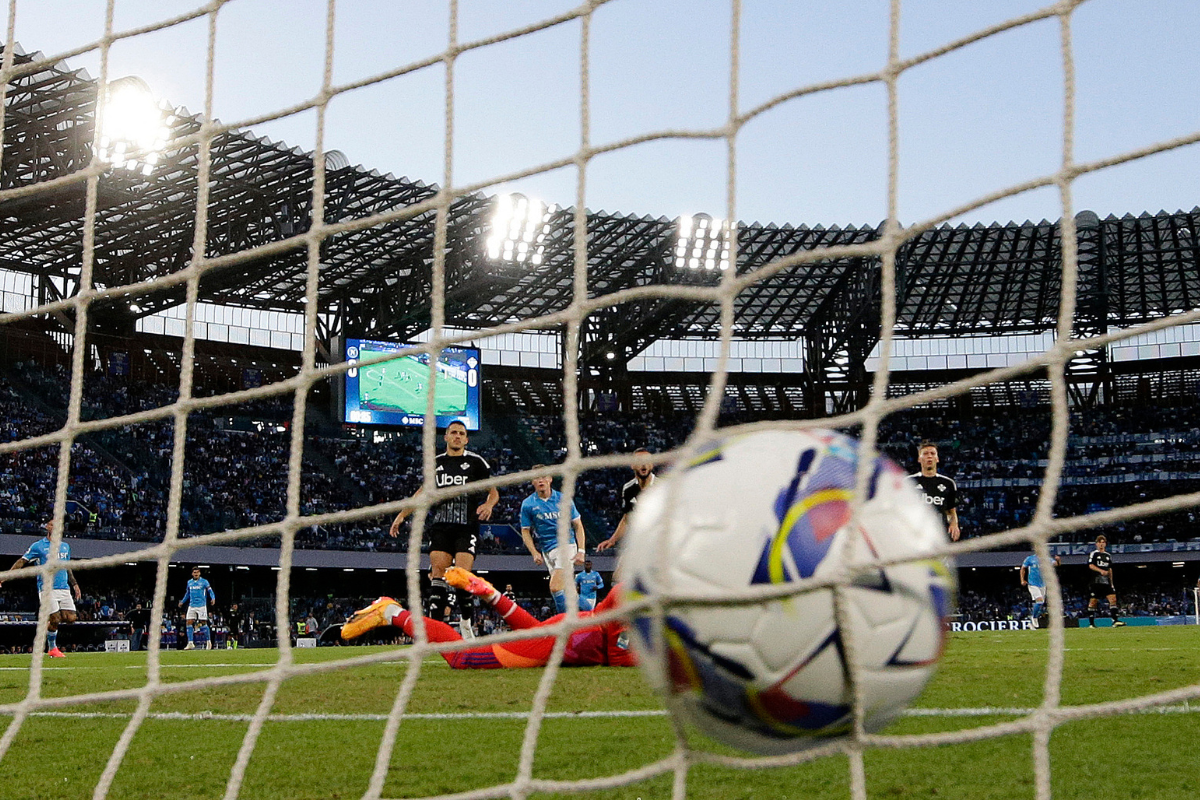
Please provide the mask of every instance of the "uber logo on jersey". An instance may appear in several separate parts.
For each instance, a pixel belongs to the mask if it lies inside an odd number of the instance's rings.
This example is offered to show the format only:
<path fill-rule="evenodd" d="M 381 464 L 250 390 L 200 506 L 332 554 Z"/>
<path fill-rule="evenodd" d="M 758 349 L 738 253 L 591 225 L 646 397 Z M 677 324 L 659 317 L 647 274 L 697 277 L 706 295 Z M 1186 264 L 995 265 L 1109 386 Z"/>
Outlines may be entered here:
<path fill-rule="evenodd" d="M 943 497 L 936 497 L 928 495 L 925 495 L 925 499 L 928 504 L 939 506 L 943 505 L 945 500 Z"/>
<path fill-rule="evenodd" d="M 468 476 L 462 475 L 447 475 L 443 473 L 436 476 L 435 482 L 437 487 L 442 487 L 454 485 L 465 485 L 468 481 Z"/>

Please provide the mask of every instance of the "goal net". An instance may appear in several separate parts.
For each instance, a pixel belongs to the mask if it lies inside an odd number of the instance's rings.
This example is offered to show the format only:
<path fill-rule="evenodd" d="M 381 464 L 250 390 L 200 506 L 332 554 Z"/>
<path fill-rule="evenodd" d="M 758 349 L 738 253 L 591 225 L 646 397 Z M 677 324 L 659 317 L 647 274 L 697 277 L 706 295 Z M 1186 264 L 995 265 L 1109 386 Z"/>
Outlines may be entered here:
<path fill-rule="evenodd" d="M 460 34 L 468 9 L 451 0 L 438 30 L 448 38 L 420 48 L 397 47 L 359 79 L 337 80 L 336 63 L 358 57 L 355 43 L 337 34 L 347 4 L 305 5 L 323 33 L 303 99 L 250 110 L 231 121 L 215 117 L 221 49 L 246 3 L 218 1 L 128 25 L 110 1 L 101 37 L 84 45 L 43 53 L 37 41 L 20 41 L 23 20 L 38 4 L 12 1 L 1 68 L 4 97 L 0 215 L 68 220 L 45 235 L 46 248 L 72 238 L 78 259 L 54 268 L 36 250 L 38 238 L 3 238 L 5 264 L 33 264 L 51 277 L 22 290 L 32 302 L 6 305 L 0 321 L 12 331 L 53 319 L 70 360 L 57 377 L 66 419 L 0 444 L 0 455 L 54 452 L 52 549 L 61 540 L 71 504 L 71 476 L 86 468 L 96 442 L 119 450 L 121 436 L 153 440 L 170 468 L 161 536 L 112 555 L 70 561 L 82 584 L 95 571 L 139 561 L 156 565 L 150 631 L 157 631 L 180 588 L 168 585 L 169 568 L 205 547 L 276 541 L 279 566 L 271 613 L 279 644 L 270 664 L 234 673 L 181 680 L 166 668 L 159 636 L 150 636 L 145 683 L 132 688 L 47 689 L 52 667 L 44 655 L 53 598 L 50 580 L 41 592 L 33 654 L 20 698 L 1 704 L 0 763 L 13 757 L 33 720 L 52 714 L 114 712 L 126 720 L 91 791 L 94 797 L 116 796 L 121 772 L 149 768 L 138 756 L 139 738 L 163 697 L 199 697 L 189 722 L 235 720 L 245 728 L 225 782 L 225 797 L 239 797 L 270 722 L 288 713 L 288 689 L 312 677 L 384 663 L 405 665 L 363 769 L 362 796 L 394 798 L 397 764 L 411 764 L 400 734 L 403 725 L 452 725 L 410 710 L 439 654 L 479 642 L 432 643 L 419 623 L 413 647 L 313 661 L 297 657 L 289 636 L 298 538 L 341 527 L 381 528 L 402 509 L 415 511 L 407 537 L 405 608 L 420 609 L 420 549 L 431 503 L 464 490 L 433 490 L 438 392 L 428 391 L 415 465 L 426 477 L 421 496 L 317 503 L 304 469 L 312 445 L 306 436 L 311 391 L 371 362 L 348 363 L 327 348 L 355 312 L 342 290 L 355 265 L 338 261 L 339 246 L 378 239 L 380 247 L 354 252 L 396 272 L 375 271 L 377 319 L 428 315 L 421 344 L 377 356 L 379 363 L 424 353 L 427 365 L 448 347 L 512 341 L 519 334 L 547 332 L 560 335 L 563 457 L 553 468 L 568 498 L 591 471 L 631 465 L 634 456 L 590 454 L 579 412 L 605 358 L 598 334 L 672 304 L 709 307 L 717 349 L 688 442 L 695 444 L 717 427 L 727 389 L 745 300 L 780 276 L 811 276 L 834 263 L 872 264 L 879 308 L 844 320 L 877 331 L 876 369 L 860 407 L 833 416 L 741 424 L 738 429 L 824 427 L 854 428 L 866 452 L 876 452 L 880 425 L 898 410 L 937 403 L 1036 374 L 1049 385 L 1051 442 L 1029 524 L 945 546 L 944 557 L 1026 545 L 1048 563 L 1052 538 L 1200 505 L 1200 493 L 1177 494 L 1069 517 L 1054 516 L 1071 430 L 1070 387 L 1084 361 L 1107 346 L 1200 321 L 1200 311 L 1186 307 L 1133 327 L 1082 330 L 1078 286 L 1091 254 L 1080 254 L 1076 181 L 1200 141 L 1197 130 L 1084 162 L 1077 158 L 1075 24 L 1091 4 L 1064 0 L 959 36 L 922 52 L 903 54 L 901 4 L 893 1 L 870 68 L 829 80 L 789 82 L 781 69 L 770 98 L 747 104 L 739 92 L 746 69 L 772 69 L 740 27 L 746 11 L 738 0 L 712 11 L 726 41 L 717 54 L 729 79 L 720 122 L 712 126 L 662 126 L 612 141 L 592 136 L 595 93 L 615 90 L 598 79 L 592 58 L 611 4 L 594 0 L 483 37 Z M 891 392 L 893 350 L 902 334 L 898 254 L 927 231 L 1037 191 L 1056 193 L 1061 264 L 1054 331 L 1046 347 L 1013 364 L 916 392 Z M 788 757 L 752 758 L 704 749 L 679 727 L 665 755 L 612 771 L 599 764 L 577 780 L 545 776 L 538 760 L 546 741 L 562 734 L 550 699 L 565 677 L 559 663 L 570 631 L 580 628 L 574 584 L 566 583 L 570 610 L 528 705 L 517 710 L 521 733 L 495 742 L 516 749 L 509 780 L 465 789 L 444 776 L 440 797 L 527 797 L 612 790 L 631 798 L 647 780 L 665 778 L 673 798 L 696 793 L 708 767 L 753 771 L 794 766 L 839 754 L 847 765 L 846 791 L 855 800 L 871 797 L 871 753 L 1021 737 L 1028 741 L 1031 793 L 1048 799 L 1055 785 L 1050 736 L 1071 723 L 1153 710 L 1179 711 L 1200 696 L 1200 683 L 1176 686 L 1126 699 L 1064 701 L 1065 639 L 1062 586 L 1047 569 L 1048 645 L 1040 702 L 956 710 L 983 719 L 978 725 L 912 733 L 855 734 L 825 747 Z M 1034 26 L 1056 31 L 1055 81 L 1061 95 L 1056 165 L 902 224 L 901 84 L 938 59 L 969 59 L 988 44 Z M 868 236 L 847 236 L 751 262 L 738 218 L 742 143 L 756 128 L 804 103 L 864 88 L 881 91 L 884 222 Z M 485 137 L 492 120 L 457 115 L 461 62 L 482 50 L 510 47 L 565 29 L 576 39 L 577 138 L 565 152 L 544 151 L 485 178 L 460 179 L 461 142 Z M 250 131 L 298 118 L 312 124 L 312 153 L 332 151 L 327 121 L 336 108 L 370 108 L 354 125 L 366 130 L 387 117 L 370 92 L 412 76 L 440 85 L 441 107 L 402 125 L 441 130 L 441 174 L 426 174 L 409 194 L 353 205 L 346 175 L 366 185 L 380 175 L 277 146 L 278 163 L 239 162 L 238 142 L 262 142 Z M 283 496 L 281 514 L 198 535 L 182 510 L 189 476 L 189 434 L 202 418 L 273 398 L 288 400 L 282 444 L 243 457 L 276 459 L 262 486 Z M 589 212 L 589 178 L 604 160 L 687 139 L 714 144 L 724 177 L 723 207 L 666 227 L 644 222 L 641 245 L 615 239 L 605 217 Z M 304 308 L 295 371 L 237 389 L 198 390 L 198 368 L 212 353 L 200 337 L 216 304 L 236 304 L 239 290 L 260 299 L 277 292 L 279 307 Z M 88 383 L 97 366 L 96 329 L 148 309 L 175 309 L 182 343 L 177 393 L 110 415 L 89 413 Z M 122 129 L 121 92 L 135 85 L 110 68 L 112 53 L 138 39 L 198 27 L 207 31 L 195 70 L 203 73 L 204 106 L 199 112 L 154 105 L 149 136 Z M 571 171 L 574 194 L 508 209 L 509 233 L 467 229 L 508 187 Z M 192 245 L 173 263 L 166 251 L 140 252 L 119 240 L 138 220 L 114 220 L 109 211 L 135 194 L 156 210 L 149 242 L 185 230 Z M 463 291 L 488 282 L 497 297 L 536 296 L 512 319 L 480 312 L 477 329 L 457 327 Z M 660 278 L 630 286 L 599 280 L 598 257 L 635 269 L 657 258 Z M 248 684 L 263 689 L 252 712 L 221 715 L 220 694 Z M 308 210 L 302 226 L 252 210 L 283 196 Z M 430 234 L 409 253 L 388 250 L 391 232 L 420 224 Z M 37 96 L 40 81 L 63 81 L 92 100 Z M 534 474 L 517 470 L 476 485 L 514 492 Z M 457 772 L 453 729 L 425 728 L 427 737 L 445 742 L 446 769 Z M 294 751 L 272 738 L 272 759 L 311 758 L 298 734 Z M 51 575 L 62 562 L 1 573 L 4 581 Z M 91 135 L 64 163 L 61 140 L 82 130 Z M 542 265 L 569 264 L 565 280 L 548 287 Z M 99 65 L 96 76 L 81 76 L 70 64 L 85 58 Z M 434 386 L 456 378 L 441 367 L 429 372 Z M 658 460 L 666 465 L 688 447 L 680 441 Z M 83 115 L 56 119 L 48 102 Z M 493 635 L 496 642 L 529 637 L 519 631 Z M 27 121 L 37 113 L 46 124 L 34 134 Z M 286 20 L 262 36 L 286 36 Z M 482 270 L 489 250 L 495 274 Z"/>

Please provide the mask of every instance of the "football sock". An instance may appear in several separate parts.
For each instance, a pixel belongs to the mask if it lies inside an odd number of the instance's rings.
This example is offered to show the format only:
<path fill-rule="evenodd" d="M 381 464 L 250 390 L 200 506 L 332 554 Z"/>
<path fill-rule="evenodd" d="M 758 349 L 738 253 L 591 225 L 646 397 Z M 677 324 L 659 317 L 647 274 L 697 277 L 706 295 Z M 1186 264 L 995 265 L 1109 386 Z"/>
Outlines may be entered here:
<path fill-rule="evenodd" d="M 1033 605 L 1032 616 L 1035 619 L 1040 618 L 1044 607 L 1044 603 L 1038 602 Z"/>
<path fill-rule="evenodd" d="M 194 643 L 195 640 L 194 637 L 195 628 L 192 626 L 188 626 L 186 630 L 187 641 Z"/>
<path fill-rule="evenodd" d="M 426 617 L 425 622 L 426 633 L 430 642 L 441 642 L 458 641 L 462 638 L 454 628 L 442 622 Z M 408 636 L 415 638 L 414 627 L 411 612 L 404 610 L 400 610 L 393 615 L 390 622 L 392 626 L 401 628 Z"/>
<path fill-rule="evenodd" d="M 439 578 L 431 580 L 429 596 L 429 613 L 425 616 L 441 621 L 449 604 L 452 588 L 443 580 Z"/>
<path fill-rule="evenodd" d="M 449 666 L 455 669 L 468 668 L 496 668 L 504 666 L 495 656 L 492 647 L 477 647 L 472 649 L 440 653 Z M 454 628 L 444 623 L 425 617 L 425 630 L 430 642 L 444 642 L 461 641 L 462 637 Z M 411 612 L 399 609 L 391 620 L 391 625 L 400 628 L 409 636 L 415 638 L 414 625 Z"/>
<path fill-rule="evenodd" d="M 539 621 L 522 608 L 512 599 L 497 592 L 488 601 L 505 622 L 513 629 L 526 629 L 540 625 Z"/>
<path fill-rule="evenodd" d="M 1095 628 L 1095 609 L 1089 608 L 1088 612 L 1088 616 L 1091 626 Z"/>
<path fill-rule="evenodd" d="M 552 592 L 552 596 L 558 613 L 565 613 L 567 609 L 565 594 L 562 590 L 556 592 Z"/>
<path fill-rule="evenodd" d="M 492 597 L 487 598 L 487 602 L 503 617 L 508 616 L 511 612 L 512 608 L 516 607 L 516 603 L 510 598 L 496 592 Z"/>
<path fill-rule="evenodd" d="M 57 630 L 47 631 L 47 637 L 46 642 L 48 651 L 57 648 Z"/>
<path fill-rule="evenodd" d="M 474 596 L 465 590 L 455 588 L 454 593 L 455 599 L 457 603 L 461 618 L 469 622 L 473 622 L 474 616 Z"/>
<path fill-rule="evenodd" d="M 206 642 L 211 641 L 211 632 L 209 626 L 205 625 L 200 629 L 203 633 L 205 643 Z"/>
<path fill-rule="evenodd" d="M 1114 605 L 1109 607 L 1110 617 L 1114 622 L 1118 620 L 1118 615 L 1119 611 L 1118 607 Z"/>

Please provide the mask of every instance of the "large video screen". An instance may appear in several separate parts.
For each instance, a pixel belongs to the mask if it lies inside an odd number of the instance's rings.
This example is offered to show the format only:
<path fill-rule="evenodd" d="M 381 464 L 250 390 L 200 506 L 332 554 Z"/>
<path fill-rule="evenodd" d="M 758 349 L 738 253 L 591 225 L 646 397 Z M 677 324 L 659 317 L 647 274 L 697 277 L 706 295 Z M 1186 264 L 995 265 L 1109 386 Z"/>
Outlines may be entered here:
<path fill-rule="evenodd" d="M 379 425 L 420 426 L 424 421 L 428 394 L 432 383 L 435 394 L 434 407 L 439 428 L 456 421 L 462 421 L 470 431 L 478 431 L 480 424 L 480 352 L 477 348 L 446 347 L 436 362 L 436 382 L 430 379 L 430 356 L 424 353 L 408 355 L 383 362 L 359 367 L 354 364 L 411 347 L 402 343 L 354 339 L 345 341 L 345 358 L 352 365 L 346 372 L 344 418 L 347 423 Z"/>

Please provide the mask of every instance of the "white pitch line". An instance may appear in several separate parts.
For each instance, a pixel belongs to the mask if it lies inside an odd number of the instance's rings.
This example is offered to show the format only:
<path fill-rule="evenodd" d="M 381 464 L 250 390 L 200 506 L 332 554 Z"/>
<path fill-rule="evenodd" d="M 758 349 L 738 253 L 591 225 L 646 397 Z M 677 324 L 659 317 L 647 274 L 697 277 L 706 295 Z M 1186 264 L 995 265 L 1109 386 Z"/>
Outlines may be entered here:
<path fill-rule="evenodd" d="M 916 717 L 971 717 L 994 716 L 1027 716 L 1034 713 L 1039 709 L 1029 708 L 953 708 L 949 709 L 927 708 L 915 708 L 907 709 L 903 712 L 903 716 Z M 1133 710 L 1125 713 L 1153 714 L 1200 713 L 1200 705 L 1184 704 L 1153 706 Z"/>
<path fill-rule="evenodd" d="M 246 668 L 268 668 L 278 666 L 278 662 L 260 663 L 202 663 L 160 663 L 160 669 L 186 669 L 190 668 L 203 669 Z M 91 663 L 93 664 L 74 664 L 58 666 L 43 666 L 43 670 L 69 671 L 74 670 L 105 670 L 115 668 L 111 665 Z M 424 663 L 428 666 L 435 665 L 446 665 L 445 661 L 439 656 L 429 656 L 424 659 Z M 0 666 L 0 671 L 16 671 L 29 672 L 29 665 L 24 666 Z M 126 664 L 124 669 L 139 670 L 146 670 L 146 663 Z M 407 657 L 400 655 L 393 661 L 375 662 L 371 664 L 390 664 L 409 661 Z M 304 662 L 310 664 L 318 664 L 323 662 Z"/>
<path fill-rule="evenodd" d="M 160 664 L 160 668 L 237 668 L 244 667 L 249 668 L 272 667 L 279 665 L 275 662 L 270 663 L 216 663 L 208 664 L 204 663 L 188 664 Z M 146 664 L 136 664 L 126 666 L 126 669 L 146 669 Z"/>
<path fill-rule="evenodd" d="M 403 715 L 405 719 L 451 721 L 525 719 L 529 718 L 529 712 L 469 712 L 465 713 L 411 713 Z M 272 714 L 267 716 L 267 721 L 284 722 L 339 721 L 361 722 L 366 721 L 386 721 L 389 715 L 383 714 Z M 543 717 L 554 719 L 612 718 L 658 717 L 667 715 L 665 710 L 568 712 L 546 712 Z M 206 712 L 190 714 L 179 712 L 160 712 L 147 714 L 149 718 L 160 720 L 213 721 L 248 722 L 255 718 L 253 714 L 225 714 Z M 127 719 L 133 714 L 116 712 L 35 712 L 31 716 L 84 719 L 103 718 Z M 12 712 L 0 712 L 0 716 L 10 715 Z"/>
<path fill-rule="evenodd" d="M 955 717 L 1026 716 L 1038 710 L 1031 708 L 915 708 L 904 711 L 903 715 L 909 717 Z M 528 719 L 529 712 L 515 712 L 412 713 L 403 715 L 405 719 L 443 721 L 512 720 Z M 386 721 L 389 716 L 382 714 L 313 714 L 272 714 L 267 716 L 268 721 L 281 722 L 343 721 L 347 722 Z M 611 711 L 549 712 L 543 716 L 552 719 L 641 718 L 662 717 L 668 713 L 664 710 L 615 710 Z M 147 714 L 150 719 L 161 720 L 249 722 L 255 717 L 251 714 L 227 714 L 204 712 L 190 714 L 179 712 L 161 712 Z M 129 719 L 133 714 L 116 712 L 82 712 L 34 711 L 32 716 L 79 719 Z M 1184 704 L 1147 707 L 1130 713 L 1151 714 L 1200 713 L 1200 706 Z M 1 717 L 13 712 L 0 712 Z"/>

